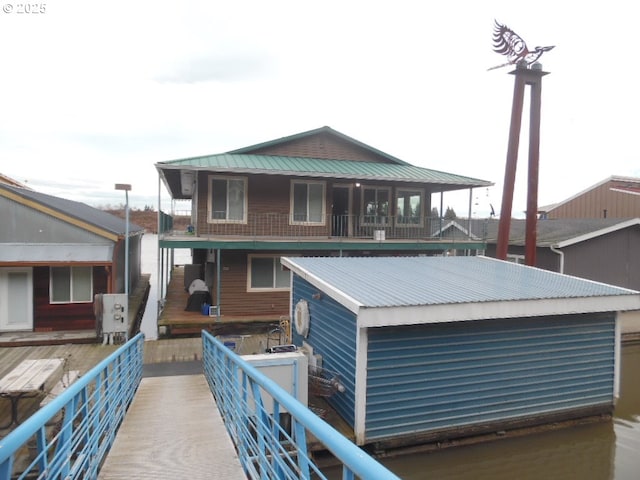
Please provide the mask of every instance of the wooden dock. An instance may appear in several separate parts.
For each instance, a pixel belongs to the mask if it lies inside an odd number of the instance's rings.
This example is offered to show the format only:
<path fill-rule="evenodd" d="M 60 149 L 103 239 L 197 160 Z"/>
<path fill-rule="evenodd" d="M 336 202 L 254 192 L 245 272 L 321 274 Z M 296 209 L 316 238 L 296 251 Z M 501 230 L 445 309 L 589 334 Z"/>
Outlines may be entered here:
<path fill-rule="evenodd" d="M 256 315 L 245 317 L 223 315 L 219 318 L 205 315 L 200 311 L 189 311 L 185 310 L 190 294 L 184 290 L 184 266 L 175 266 L 171 273 L 171 278 L 167 290 L 164 306 L 157 322 L 160 334 L 164 337 L 173 337 L 181 335 L 198 335 L 204 329 L 215 335 L 261 333 L 265 333 L 275 325 L 279 324 L 280 316 L 274 315 Z"/>
<path fill-rule="evenodd" d="M 156 377 L 143 379 L 98 477 L 102 480 L 139 478 L 204 479 L 230 479 L 247 480 L 233 446 L 203 374 L 165 377 Z"/>

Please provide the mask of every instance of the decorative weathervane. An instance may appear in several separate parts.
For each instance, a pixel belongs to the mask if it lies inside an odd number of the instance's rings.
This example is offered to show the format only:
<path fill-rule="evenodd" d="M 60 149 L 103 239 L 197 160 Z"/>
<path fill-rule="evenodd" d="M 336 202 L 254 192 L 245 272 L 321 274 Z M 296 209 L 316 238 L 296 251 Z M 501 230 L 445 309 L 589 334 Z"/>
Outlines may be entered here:
<path fill-rule="evenodd" d="M 544 52 L 551 50 L 555 46 L 538 47 L 530 51 L 523 39 L 505 25 L 495 21 L 493 39 L 494 51 L 507 57 L 508 62 L 489 69 L 490 70 L 514 64 L 518 67 L 512 73 L 515 79 L 509 140 L 498 235 L 496 246 L 496 258 L 506 260 L 508 251 L 510 226 L 519 142 L 525 87 L 529 86 L 531 90 L 529 132 L 529 159 L 528 171 L 525 246 L 525 265 L 536 266 L 537 231 L 539 158 L 541 100 L 541 86 L 542 78 L 549 73 L 542 71 L 542 67 L 537 61 Z"/>
<path fill-rule="evenodd" d="M 493 43 L 494 51 L 507 57 L 508 62 L 488 69 L 491 70 L 510 65 L 518 64 L 522 62 L 528 66 L 537 61 L 543 53 L 554 48 L 554 46 L 548 46 L 544 47 L 536 46 L 533 50 L 529 50 L 524 40 L 512 30 L 508 27 L 495 20 L 493 39 Z"/>

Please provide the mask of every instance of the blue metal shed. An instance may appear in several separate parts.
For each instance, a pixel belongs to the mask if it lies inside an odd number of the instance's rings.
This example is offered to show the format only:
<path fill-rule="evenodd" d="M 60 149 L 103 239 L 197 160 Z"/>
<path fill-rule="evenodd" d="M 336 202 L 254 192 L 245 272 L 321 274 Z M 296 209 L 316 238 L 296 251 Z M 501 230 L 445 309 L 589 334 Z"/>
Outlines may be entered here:
<path fill-rule="evenodd" d="M 640 292 L 484 257 L 376 257 L 302 258 L 287 257 L 281 261 L 292 273 L 291 303 L 296 345 L 308 345 L 323 358 L 323 367 L 339 373 L 346 390 L 328 399 L 334 408 L 353 427 L 357 444 L 399 445 L 611 413 L 618 393 L 620 341 L 617 312 L 640 309 Z"/>

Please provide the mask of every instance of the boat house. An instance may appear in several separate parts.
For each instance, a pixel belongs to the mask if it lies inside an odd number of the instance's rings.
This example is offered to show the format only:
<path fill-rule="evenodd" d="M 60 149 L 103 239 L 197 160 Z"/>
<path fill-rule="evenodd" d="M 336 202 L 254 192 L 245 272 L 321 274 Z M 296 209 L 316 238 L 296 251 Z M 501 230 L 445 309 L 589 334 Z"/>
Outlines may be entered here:
<path fill-rule="evenodd" d="M 640 309 L 640 292 L 485 257 L 285 257 L 281 263 L 292 271 L 291 302 L 294 343 L 313 353 L 312 359 L 322 360 L 322 368 L 337 373 L 345 390 L 328 398 L 329 403 L 352 428 L 358 445 L 374 444 L 381 448 L 439 441 L 569 420 L 611 415 L 618 394 L 620 342 L 618 312 Z"/>

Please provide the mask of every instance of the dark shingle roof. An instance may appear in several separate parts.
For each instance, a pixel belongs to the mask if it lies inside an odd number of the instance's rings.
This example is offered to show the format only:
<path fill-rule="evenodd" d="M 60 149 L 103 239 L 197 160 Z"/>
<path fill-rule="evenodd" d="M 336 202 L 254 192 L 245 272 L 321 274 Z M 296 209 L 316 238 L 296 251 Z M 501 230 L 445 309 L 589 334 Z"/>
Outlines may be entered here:
<path fill-rule="evenodd" d="M 563 243 L 574 243 L 583 239 L 599 236 L 632 225 L 640 225 L 640 219 L 612 219 L 597 218 L 593 219 L 541 219 L 537 221 L 537 245 L 541 247 L 556 246 Z M 482 239 L 486 239 L 488 243 L 495 243 L 498 235 L 499 219 L 472 219 L 471 230 L 473 236 Z M 510 227 L 509 244 L 521 246 L 525 245 L 526 229 L 526 219 L 512 219 Z M 468 219 L 458 219 L 454 221 L 466 231 L 468 224 Z M 454 226 L 445 221 L 443 227 L 453 228 Z"/>

